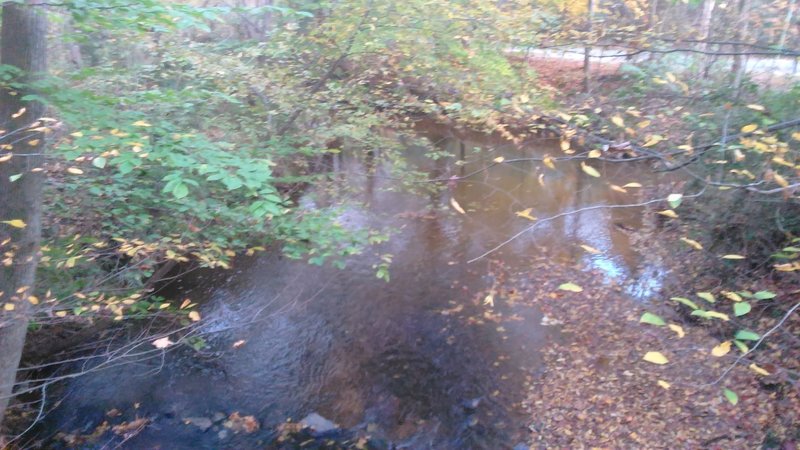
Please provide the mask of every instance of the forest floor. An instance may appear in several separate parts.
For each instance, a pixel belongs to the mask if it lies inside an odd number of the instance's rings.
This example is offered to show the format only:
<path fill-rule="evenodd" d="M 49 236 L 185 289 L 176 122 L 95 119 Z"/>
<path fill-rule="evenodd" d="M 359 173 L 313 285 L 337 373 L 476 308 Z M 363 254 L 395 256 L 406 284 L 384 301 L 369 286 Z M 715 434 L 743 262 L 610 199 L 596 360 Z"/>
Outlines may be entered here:
<path fill-rule="evenodd" d="M 550 280 L 534 286 L 525 296 L 547 316 L 549 323 L 555 323 L 565 339 L 550 342 L 543 350 L 543 374 L 532 386 L 525 407 L 530 415 L 531 448 L 699 448 L 726 449 L 778 448 L 788 450 L 800 448 L 800 391 L 778 375 L 781 370 L 768 362 L 786 359 L 785 349 L 767 339 L 756 353 L 740 358 L 741 352 L 734 347 L 719 358 L 711 355 L 711 350 L 744 323 L 734 321 L 714 327 L 689 315 L 687 308 L 667 300 L 672 296 L 685 296 L 699 285 L 712 289 L 730 282 L 714 265 L 676 243 L 683 234 L 675 227 L 638 237 L 640 252 L 666 273 L 667 284 L 654 297 L 636 300 L 625 293 L 625 286 L 609 284 L 604 274 L 584 267 L 559 268 L 543 258 L 537 269 L 544 272 L 535 279 Z M 584 102 L 588 98 L 580 93 L 583 83 L 582 61 L 535 57 L 529 61 L 536 70 L 543 85 L 567 94 L 564 103 Z M 797 287 L 788 281 L 764 276 L 761 280 L 748 280 L 780 294 L 773 305 L 754 305 L 754 319 L 743 324 L 763 332 L 776 322 L 775 315 L 797 301 Z M 609 95 L 623 83 L 618 62 L 593 66 L 595 100 Z M 640 323 L 641 315 L 648 311 L 658 313 L 671 327 Z M 642 360 L 645 353 L 659 351 L 669 360 L 663 366 Z M 800 331 L 800 315 L 795 314 L 784 323 L 785 335 Z M 560 291 L 558 286 L 568 281 L 583 287 L 582 293 Z M 736 406 L 722 394 L 726 387 L 738 394 Z M 772 374 L 761 376 L 747 366 L 754 363 Z"/>

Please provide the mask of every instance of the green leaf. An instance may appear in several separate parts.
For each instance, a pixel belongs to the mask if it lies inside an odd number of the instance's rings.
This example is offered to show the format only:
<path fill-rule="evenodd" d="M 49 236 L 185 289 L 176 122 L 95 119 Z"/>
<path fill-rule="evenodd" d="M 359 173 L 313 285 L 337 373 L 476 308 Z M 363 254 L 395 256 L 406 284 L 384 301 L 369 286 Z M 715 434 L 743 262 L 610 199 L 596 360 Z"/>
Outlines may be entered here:
<path fill-rule="evenodd" d="M 750 312 L 751 310 L 751 306 L 749 303 L 745 302 L 738 302 L 733 305 L 733 307 L 734 313 L 736 317 L 742 316 Z"/>
<path fill-rule="evenodd" d="M 681 194 L 670 194 L 667 198 L 667 200 L 672 209 L 674 209 L 678 207 L 682 202 L 683 195 Z"/>
<path fill-rule="evenodd" d="M 172 192 L 173 196 L 177 199 L 181 199 L 187 196 L 189 191 L 187 186 L 185 184 L 181 182 L 182 183 L 178 183 L 173 187 Z"/>
<path fill-rule="evenodd" d="M 754 332 L 747 330 L 739 330 L 735 335 L 735 339 L 739 340 L 743 340 L 756 341 L 760 339 L 760 335 Z"/>
<path fill-rule="evenodd" d="M 725 388 L 723 392 L 726 399 L 733 405 L 737 405 L 739 400 L 738 395 L 733 391 L 727 388 Z"/>
<path fill-rule="evenodd" d="M 654 314 L 647 312 L 645 312 L 640 319 L 640 323 L 645 323 L 654 325 L 659 326 L 663 326 L 667 323 L 660 317 Z"/>
<path fill-rule="evenodd" d="M 10 182 L 14 182 L 21 178 L 23 174 L 19 173 L 21 174 L 17 174 L 9 176 L 9 180 Z"/>
<path fill-rule="evenodd" d="M 777 296 L 776 294 L 769 291 L 757 291 L 753 296 L 755 299 L 759 300 L 763 300 L 775 298 Z"/>
<path fill-rule="evenodd" d="M 692 301 L 686 298 L 680 297 L 672 297 L 671 300 L 672 300 L 690 307 L 691 308 L 695 310 L 699 309 L 698 305 Z"/>
<path fill-rule="evenodd" d="M 570 283 L 566 283 L 559 285 L 558 289 L 566 291 L 574 292 L 578 293 L 583 291 L 583 288 L 573 283 L 569 282 Z"/>
<path fill-rule="evenodd" d="M 708 292 L 698 292 L 696 295 L 701 298 L 711 303 L 715 303 L 715 299 L 714 295 Z"/>
<path fill-rule="evenodd" d="M 95 157 L 92 161 L 93 166 L 94 166 L 101 169 L 105 167 L 107 163 L 107 161 L 105 157 L 99 156 Z"/>
<path fill-rule="evenodd" d="M 742 353 L 747 353 L 749 350 L 748 346 L 742 342 L 738 340 L 734 340 L 733 342 Z"/>

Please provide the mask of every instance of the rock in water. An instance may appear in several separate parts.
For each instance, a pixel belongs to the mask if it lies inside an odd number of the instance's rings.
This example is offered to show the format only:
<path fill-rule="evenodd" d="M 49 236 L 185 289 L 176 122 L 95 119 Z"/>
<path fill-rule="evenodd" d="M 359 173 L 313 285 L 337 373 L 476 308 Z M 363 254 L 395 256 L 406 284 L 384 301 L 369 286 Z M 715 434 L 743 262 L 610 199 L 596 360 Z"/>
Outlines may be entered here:
<path fill-rule="evenodd" d="M 307 427 L 316 433 L 325 433 L 329 431 L 338 429 L 340 427 L 335 423 L 314 412 L 308 415 L 299 422 L 304 426 Z"/>
<path fill-rule="evenodd" d="M 212 420 L 208 418 L 204 417 L 189 417 L 183 419 L 184 423 L 187 424 L 193 425 L 199 428 L 204 432 L 208 430 L 213 424 Z"/>

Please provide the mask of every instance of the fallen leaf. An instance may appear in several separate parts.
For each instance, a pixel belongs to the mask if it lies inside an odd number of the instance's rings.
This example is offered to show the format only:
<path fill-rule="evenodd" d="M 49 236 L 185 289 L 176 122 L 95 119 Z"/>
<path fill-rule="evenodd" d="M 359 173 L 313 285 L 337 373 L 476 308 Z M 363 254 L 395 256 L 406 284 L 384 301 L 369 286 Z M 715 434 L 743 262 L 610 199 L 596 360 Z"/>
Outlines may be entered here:
<path fill-rule="evenodd" d="M 168 336 L 153 341 L 152 343 L 156 348 L 160 349 L 164 349 L 170 347 L 170 346 L 175 344 L 174 342 L 170 340 Z"/>
<path fill-rule="evenodd" d="M 3 223 L 15 228 L 19 228 L 21 229 L 26 227 L 26 223 L 23 221 L 19 219 L 15 219 L 11 220 L 5 221 L 0 221 L 0 223 Z"/>
<path fill-rule="evenodd" d="M 201 318 L 200 314 L 196 311 L 191 311 L 188 315 L 188 316 L 192 321 L 196 322 L 201 320 Z"/>
<path fill-rule="evenodd" d="M 670 389 L 671 385 L 671 384 L 663 380 L 658 380 L 657 383 L 662 388 L 667 390 Z"/>
<path fill-rule="evenodd" d="M 658 211 L 657 213 L 664 216 L 675 219 L 679 217 L 677 213 L 670 209 L 666 209 L 668 210 Z"/>
<path fill-rule="evenodd" d="M 711 352 L 711 355 L 717 357 L 721 357 L 725 355 L 730 352 L 731 346 L 732 345 L 731 341 L 726 341 L 714 347 Z"/>
<path fill-rule="evenodd" d="M 579 246 L 589 253 L 594 254 L 598 254 L 602 253 L 601 251 L 593 247 L 583 244 L 582 244 Z"/>
<path fill-rule="evenodd" d="M 651 351 L 646 353 L 643 358 L 645 362 L 646 361 L 654 364 L 663 365 L 668 363 L 668 359 L 660 352 Z"/>
<path fill-rule="evenodd" d="M 574 292 L 578 293 L 583 291 L 583 288 L 576 284 L 569 282 L 567 283 L 561 284 L 558 288 L 558 289 L 566 291 Z"/>
<path fill-rule="evenodd" d="M 532 209 L 533 208 L 527 208 L 527 209 L 520 211 L 515 212 L 515 215 L 519 217 L 527 219 L 532 221 L 536 221 L 538 219 L 537 218 L 531 215 Z"/>
<path fill-rule="evenodd" d="M 674 324 L 669 324 L 668 327 L 677 334 L 679 338 L 683 338 L 685 335 L 685 333 L 682 327 L 678 325 Z"/>
<path fill-rule="evenodd" d="M 452 197 L 450 199 L 450 203 L 453 208 L 454 209 L 461 214 L 466 214 L 465 210 L 464 210 L 458 202 Z"/>
<path fill-rule="evenodd" d="M 749 124 L 742 127 L 741 130 L 742 133 L 751 133 L 759 128 L 757 124 Z"/>
<path fill-rule="evenodd" d="M 769 372 L 755 364 L 756 363 L 752 363 L 749 365 L 749 369 L 750 369 L 754 372 L 760 375 L 767 376 L 771 375 L 770 372 Z"/>
<path fill-rule="evenodd" d="M 697 250 L 702 250 L 703 246 L 698 242 L 694 240 L 685 237 L 681 237 L 680 240 L 684 242 Z"/>
<path fill-rule="evenodd" d="M 601 176 L 599 172 L 594 168 L 593 167 L 588 165 L 583 162 L 581 162 L 581 167 L 584 172 L 589 175 L 593 177 L 599 177 Z"/>

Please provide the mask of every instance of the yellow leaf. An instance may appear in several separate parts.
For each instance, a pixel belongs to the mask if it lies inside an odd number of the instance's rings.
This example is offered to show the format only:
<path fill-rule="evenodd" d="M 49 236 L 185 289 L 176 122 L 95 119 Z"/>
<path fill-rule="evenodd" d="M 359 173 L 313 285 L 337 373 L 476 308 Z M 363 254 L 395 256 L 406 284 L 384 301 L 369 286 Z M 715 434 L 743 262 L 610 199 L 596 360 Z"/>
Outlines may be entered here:
<path fill-rule="evenodd" d="M 24 108 L 22 108 L 11 116 L 13 119 L 17 118 L 21 116 L 26 112 L 26 108 L 22 107 Z"/>
<path fill-rule="evenodd" d="M 85 135 L 81 132 L 79 130 L 78 132 L 74 132 L 70 134 L 70 136 L 78 138 L 82 137 Z"/>
<path fill-rule="evenodd" d="M 788 182 L 784 177 L 777 173 L 774 173 L 773 176 L 775 183 L 785 188 L 789 186 Z"/>
<path fill-rule="evenodd" d="M 730 352 L 731 346 L 731 341 L 726 341 L 714 347 L 711 352 L 712 356 L 721 357 L 725 355 Z"/>
<path fill-rule="evenodd" d="M 621 187 L 617 185 L 611 184 L 609 188 L 617 192 L 623 193 L 627 193 L 628 191 L 622 187 Z"/>
<path fill-rule="evenodd" d="M 559 286 L 558 289 L 571 292 L 579 293 L 583 291 L 583 288 L 580 286 L 570 282 L 566 283 L 564 283 Z"/>
<path fill-rule="evenodd" d="M 622 186 L 624 188 L 641 188 L 642 186 L 640 183 L 636 182 L 630 182 L 632 183 L 628 183 Z"/>
<path fill-rule="evenodd" d="M 756 363 L 751 363 L 750 367 L 748 368 L 760 375 L 767 376 L 771 375 L 770 372 L 769 372 L 755 364 Z"/>
<path fill-rule="evenodd" d="M 729 299 L 733 301 L 738 302 L 742 301 L 742 297 L 738 294 L 736 292 L 726 291 L 721 291 L 722 295 Z"/>
<path fill-rule="evenodd" d="M 26 223 L 23 221 L 19 219 L 14 219 L 12 220 L 4 221 L 0 222 L 6 224 L 15 228 L 19 228 L 21 229 L 26 227 Z"/>
<path fill-rule="evenodd" d="M 637 124 L 637 127 L 641 129 L 645 128 L 651 124 L 651 121 L 649 120 L 643 120 Z"/>
<path fill-rule="evenodd" d="M 73 167 L 71 167 L 67 169 L 67 171 L 68 173 L 76 175 L 80 175 L 84 173 L 81 169 Z"/>
<path fill-rule="evenodd" d="M 187 298 L 181 304 L 179 308 L 180 309 L 184 309 L 190 305 L 191 304 L 191 300 Z"/>
<path fill-rule="evenodd" d="M 581 167 L 584 172 L 589 175 L 593 177 L 599 177 L 601 176 L 599 172 L 594 168 L 593 167 L 588 165 L 583 162 L 581 162 Z"/>
<path fill-rule="evenodd" d="M 461 214 L 465 214 L 466 213 L 465 211 L 456 200 L 452 197 L 450 199 L 450 203 L 453 208 L 454 209 Z"/>
<path fill-rule="evenodd" d="M 588 158 L 598 158 L 602 156 L 602 152 L 600 150 L 594 149 L 587 154 Z"/>
<path fill-rule="evenodd" d="M 741 130 L 742 133 L 751 133 L 758 129 L 758 125 L 756 124 L 749 124 L 742 127 Z"/>
<path fill-rule="evenodd" d="M 589 253 L 594 254 L 599 254 L 602 252 L 601 251 L 593 247 L 583 244 L 582 244 L 579 246 Z"/>
<path fill-rule="evenodd" d="M 27 142 L 27 144 L 31 146 L 35 146 L 39 144 L 40 140 L 38 139 L 32 139 Z"/>
<path fill-rule="evenodd" d="M 720 313 L 716 311 L 706 311 L 705 315 L 708 317 L 712 317 L 720 319 L 724 321 L 729 321 L 730 319 L 728 315 L 723 313 Z"/>
<path fill-rule="evenodd" d="M 697 250 L 702 250 L 703 246 L 698 242 L 688 238 L 682 237 L 679 239 Z"/>
<path fill-rule="evenodd" d="M 555 166 L 552 158 L 546 155 L 543 159 L 543 163 L 549 168 L 555 170 Z"/>
<path fill-rule="evenodd" d="M 755 104 L 749 104 L 748 103 L 747 108 L 758 111 L 764 111 L 765 109 L 765 107 L 761 105 Z"/>
<path fill-rule="evenodd" d="M 648 147 L 653 146 L 664 140 L 665 140 L 663 136 L 659 135 L 650 135 L 652 136 L 648 136 L 647 140 L 643 145 L 644 147 Z"/>
<path fill-rule="evenodd" d="M 741 255 L 735 254 L 728 254 L 721 257 L 722 259 L 735 260 L 742 260 L 746 258 L 746 257 Z"/>
<path fill-rule="evenodd" d="M 150 127 L 151 125 L 151 124 L 145 121 L 141 120 L 133 123 L 134 126 L 145 127 Z"/>
<path fill-rule="evenodd" d="M 519 217 L 527 219 L 533 221 L 537 220 L 537 218 L 531 215 L 532 209 L 533 208 L 528 208 L 526 209 L 521 211 L 515 212 L 515 215 Z"/>
<path fill-rule="evenodd" d="M 568 140 L 564 139 L 566 140 L 561 140 L 560 145 L 561 150 L 566 152 L 567 151 L 570 149 L 570 144 L 569 140 Z"/>
<path fill-rule="evenodd" d="M 682 327 L 678 325 L 674 324 L 668 324 L 668 327 L 677 334 L 679 338 L 683 338 L 685 335 L 685 333 Z"/>
<path fill-rule="evenodd" d="M 489 307 L 494 307 L 494 302 L 493 293 L 492 295 L 491 293 L 487 295 L 484 300 L 484 305 L 491 306 Z"/>
<path fill-rule="evenodd" d="M 7 153 L 7 154 L 0 156 L 0 163 L 2 163 L 8 161 L 12 159 L 13 155 L 12 153 Z"/>
<path fill-rule="evenodd" d="M 201 318 L 200 314 L 196 311 L 191 311 L 188 315 L 188 316 L 192 321 L 196 322 L 201 320 Z"/>
<path fill-rule="evenodd" d="M 660 352 L 651 352 L 646 353 L 643 358 L 646 361 L 655 364 L 663 365 L 668 363 L 668 359 Z"/>
<path fill-rule="evenodd" d="M 615 125 L 621 128 L 625 128 L 625 124 L 623 119 L 620 116 L 616 115 L 612 117 L 611 120 Z"/>
<path fill-rule="evenodd" d="M 676 212 L 670 209 L 669 209 L 657 212 L 659 214 L 674 219 L 679 217 L 677 213 Z"/>
<path fill-rule="evenodd" d="M 663 380 L 658 380 L 657 383 L 662 388 L 667 390 L 670 389 L 671 385 L 671 384 Z"/>
<path fill-rule="evenodd" d="M 496 163 L 501 163 L 506 159 L 502 156 L 500 156 L 495 158 L 492 160 Z"/>
<path fill-rule="evenodd" d="M 39 300 L 38 297 L 31 295 L 26 299 L 33 305 L 37 305 L 39 304 Z"/>
<path fill-rule="evenodd" d="M 800 132 L 793 132 L 792 135 L 791 135 L 794 140 L 796 140 L 800 141 Z"/>
<path fill-rule="evenodd" d="M 4 310 L 7 311 L 12 311 L 15 309 L 15 305 L 11 303 L 5 303 L 4 306 Z"/>

